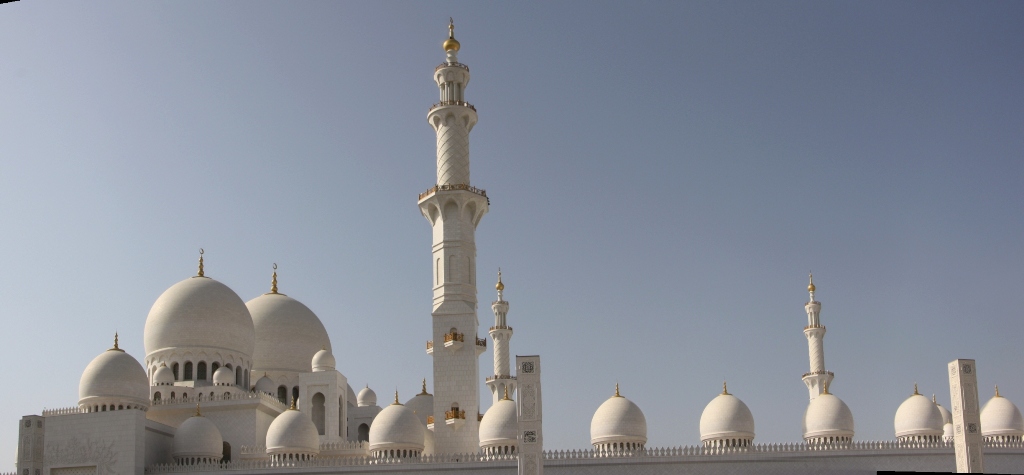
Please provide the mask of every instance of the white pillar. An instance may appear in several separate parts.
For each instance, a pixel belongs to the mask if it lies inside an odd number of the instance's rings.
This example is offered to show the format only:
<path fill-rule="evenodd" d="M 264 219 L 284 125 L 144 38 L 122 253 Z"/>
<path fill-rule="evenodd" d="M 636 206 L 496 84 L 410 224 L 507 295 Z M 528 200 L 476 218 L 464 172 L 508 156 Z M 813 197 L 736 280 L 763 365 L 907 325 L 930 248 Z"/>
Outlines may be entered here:
<path fill-rule="evenodd" d="M 952 409 L 951 413 L 954 430 L 954 445 L 957 473 L 982 473 L 984 469 L 982 446 L 983 439 L 981 434 L 980 415 L 975 359 L 957 359 L 948 364 Z"/>
<path fill-rule="evenodd" d="M 544 466 L 543 451 L 542 416 L 541 368 L 539 356 L 517 356 L 517 378 L 519 386 L 519 395 L 517 402 L 519 432 L 518 437 L 519 446 L 518 459 L 518 475 L 542 475 Z"/>

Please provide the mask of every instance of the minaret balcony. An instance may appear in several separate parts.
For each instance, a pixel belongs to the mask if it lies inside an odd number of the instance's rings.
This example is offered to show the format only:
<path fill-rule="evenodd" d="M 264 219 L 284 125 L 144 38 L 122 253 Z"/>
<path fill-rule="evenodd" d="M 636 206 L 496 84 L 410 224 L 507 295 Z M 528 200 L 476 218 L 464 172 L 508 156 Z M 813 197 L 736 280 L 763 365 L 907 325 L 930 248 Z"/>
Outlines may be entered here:
<path fill-rule="evenodd" d="M 426 352 L 428 355 L 432 355 L 433 351 L 433 341 L 431 340 L 426 342 Z"/>
<path fill-rule="evenodd" d="M 499 325 L 497 326 L 493 326 L 489 328 L 489 332 L 491 331 L 500 330 L 504 330 L 513 331 L 513 327 L 504 325 Z"/>
<path fill-rule="evenodd" d="M 456 351 L 461 348 L 464 342 L 464 334 L 462 333 L 453 332 L 444 334 L 444 347 L 452 351 Z"/>
<path fill-rule="evenodd" d="M 476 343 L 476 351 L 477 355 L 479 355 L 486 351 L 487 344 L 487 340 L 477 337 L 476 339 L 475 337 Z"/>
<path fill-rule="evenodd" d="M 512 380 L 517 379 L 513 376 L 509 375 L 494 375 L 489 377 L 485 378 L 485 382 L 489 383 L 498 380 Z"/>
<path fill-rule="evenodd" d="M 455 62 L 446 62 L 441 64 L 435 68 L 435 73 L 441 69 L 448 67 L 458 67 L 469 71 L 469 67 L 463 63 Z"/>
<path fill-rule="evenodd" d="M 451 100 L 453 101 L 441 101 L 432 105 L 429 109 L 428 113 L 433 111 L 439 108 L 449 106 L 461 106 L 466 107 L 476 112 L 475 107 L 470 103 L 463 101 Z"/>
<path fill-rule="evenodd" d="M 444 184 L 442 185 L 436 185 L 433 187 L 418 195 L 418 201 L 421 201 L 439 191 L 468 191 L 486 198 L 488 197 L 485 190 L 477 188 L 467 184 Z M 489 197 L 488 199 L 488 205 L 489 203 Z"/>
<path fill-rule="evenodd" d="M 814 372 L 809 372 L 802 375 L 802 378 L 805 378 L 809 376 L 819 375 L 823 375 L 834 376 L 834 373 L 830 371 L 812 371 Z"/>
<path fill-rule="evenodd" d="M 453 409 L 445 412 L 445 423 L 450 427 L 457 430 L 462 427 L 465 423 L 465 419 L 466 415 L 464 410 Z"/>
<path fill-rule="evenodd" d="M 435 420 L 433 415 L 431 415 L 427 417 L 427 426 L 428 430 L 434 430 L 434 420 Z"/>
<path fill-rule="evenodd" d="M 804 327 L 804 330 L 813 329 L 820 329 L 825 330 L 825 326 L 823 325 L 809 325 Z"/>

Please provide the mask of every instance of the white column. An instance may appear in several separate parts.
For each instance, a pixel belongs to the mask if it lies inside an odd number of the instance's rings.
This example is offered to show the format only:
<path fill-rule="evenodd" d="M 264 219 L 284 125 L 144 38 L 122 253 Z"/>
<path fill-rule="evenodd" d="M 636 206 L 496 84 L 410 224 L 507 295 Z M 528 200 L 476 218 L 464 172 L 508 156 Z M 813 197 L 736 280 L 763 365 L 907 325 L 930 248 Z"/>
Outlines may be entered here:
<path fill-rule="evenodd" d="M 976 368 L 975 359 L 958 359 L 948 363 L 948 368 L 951 394 L 952 418 L 954 429 L 954 445 L 957 473 L 982 473 L 984 469 L 982 446 L 983 440 L 981 433 L 980 416 Z"/>
<path fill-rule="evenodd" d="M 519 385 L 519 395 L 517 401 L 519 434 L 518 475 L 542 475 L 544 466 L 543 453 L 541 371 L 540 356 L 517 356 L 517 378 Z"/>

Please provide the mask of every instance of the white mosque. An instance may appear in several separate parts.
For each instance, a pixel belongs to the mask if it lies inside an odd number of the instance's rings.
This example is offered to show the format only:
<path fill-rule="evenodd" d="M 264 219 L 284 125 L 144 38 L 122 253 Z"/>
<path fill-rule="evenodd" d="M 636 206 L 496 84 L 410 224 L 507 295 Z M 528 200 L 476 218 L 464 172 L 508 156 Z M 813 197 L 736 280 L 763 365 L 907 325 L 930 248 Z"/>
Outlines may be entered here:
<path fill-rule="evenodd" d="M 540 356 L 510 356 L 511 327 L 499 271 L 490 334 L 494 372 L 484 378 L 493 404 L 481 415 L 479 358 L 489 345 L 478 329 L 475 229 L 489 209 L 488 196 L 470 183 L 469 135 L 477 121 L 477 110 L 464 98 L 471 71 L 457 59 L 460 47 L 449 24 L 449 38 L 442 44 L 447 57 L 432 73 L 441 95 L 426 117 L 437 134 L 437 183 L 418 197 L 418 206 L 432 228 L 433 295 L 431 339 L 425 347 L 433 361 L 432 394 L 423 380 L 422 392 L 402 402 L 397 393 L 380 402 L 371 387 L 354 390 L 336 364 L 326 327 L 308 307 L 278 290 L 276 269 L 269 292 L 245 302 L 231 288 L 206 275 L 202 250 L 197 273 L 168 288 L 153 304 L 144 327 L 145 354 L 135 358 L 119 348 L 117 339 L 86 366 L 80 379 L 78 405 L 20 419 L 17 475 L 126 475 L 222 472 L 240 475 L 347 473 L 445 473 L 455 471 L 489 474 L 592 473 L 819 473 L 823 472 L 872 473 L 878 470 L 950 471 L 955 468 L 951 412 L 915 390 L 894 413 L 894 441 L 857 441 L 853 413 L 829 388 L 835 374 L 826 370 L 823 345 L 825 332 L 812 278 L 806 308 L 810 369 L 802 377 L 810 395 L 803 421 L 804 439 L 788 444 L 757 444 L 754 416 L 742 400 L 723 386 L 722 393 L 709 402 L 700 418 L 700 444 L 661 448 L 647 447 L 647 422 L 643 410 L 614 388 L 614 394 L 596 409 L 591 422 L 591 447 L 568 450 L 544 450 Z M 995 472 L 1024 472 L 1024 419 L 1017 407 L 997 390 L 980 411 L 986 469 Z"/>

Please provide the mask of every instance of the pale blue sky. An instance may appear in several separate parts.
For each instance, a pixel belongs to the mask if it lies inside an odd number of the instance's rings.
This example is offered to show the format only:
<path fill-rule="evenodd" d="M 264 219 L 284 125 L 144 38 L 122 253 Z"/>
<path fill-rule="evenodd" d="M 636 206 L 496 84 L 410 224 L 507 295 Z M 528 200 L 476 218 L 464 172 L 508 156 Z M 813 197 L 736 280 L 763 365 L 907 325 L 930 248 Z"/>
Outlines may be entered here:
<path fill-rule="evenodd" d="M 316 311 L 331 334 L 340 369 L 354 386 L 411 397 L 432 368 L 423 343 L 430 338 L 430 229 L 415 205 L 416 195 L 434 184 L 434 136 L 424 117 L 439 95 L 431 79 L 451 15 L 473 78 L 465 94 L 481 118 L 471 137 L 473 184 L 486 189 L 493 205 L 477 232 L 479 276 L 504 271 L 514 354 L 540 354 L 544 365 L 545 446 L 556 450 L 588 447 L 590 417 L 616 383 L 648 416 L 650 446 L 696 444 L 700 413 L 725 380 L 754 413 L 758 442 L 798 442 L 808 394 L 799 376 L 808 369 L 804 309 L 807 270 L 814 270 L 826 327 L 826 366 L 837 374 L 832 390 L 852 408 L 859 440 L 893 438 L 892 414 L 915 384 L 949 407 L 944 364 L 957 357 L 977 359 L 983 401 L 997 382 L 1006 398 L 1024 405 L 1022 203 L 1024 166 L 1024 3 L 1013 2 L 712 2 L 693 3 L 269 2 L 22 2 L 0 6 L 0 248 L 4 378 L 10 385 L 0 415 L 0 470 L 13 469 L 17 418 L 75 404 L 81 370 L 120 330 L 122 347 L 142 360 L 142 329 L 150 306 L 165 288 L 195 273 L 198 248 L 206 248 L 207 273 L 249 300 L 268 290 L 272 262 L 279 263 L 281 289 Z M 481 277 L 480 327 L 491 326 L 492 286 Z M 481 377 L 491 372 L 490 351 L 480 358 Z"/>

